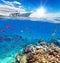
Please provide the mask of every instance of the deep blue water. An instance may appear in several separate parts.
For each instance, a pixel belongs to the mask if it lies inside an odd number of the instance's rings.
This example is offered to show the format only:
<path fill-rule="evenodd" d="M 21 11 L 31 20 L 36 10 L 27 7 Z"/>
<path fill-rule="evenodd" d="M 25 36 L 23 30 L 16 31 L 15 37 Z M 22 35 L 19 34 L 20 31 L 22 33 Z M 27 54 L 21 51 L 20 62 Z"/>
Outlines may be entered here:
<path fill-rule="evenodd" d="M 37 43 L 40 39 L 41 40 L 47 41 L 49 39 L 53 39 L 60 38 L 60 24 L 56 23 L 50 23 L 41 21 L 37 21 L 23 20 L 0 20 L 0 62 L 2 60 L 7 62 L 4 63 L 8 63 L 8 61 L 6 61 L 6 56 L 8 59 L 7 54 L 11 54 L 12 57 L 14 57 L 12 56 L 18 52 L 21 52 L 23 47 L 24 47 L 28 45 Z M 10 26 L 10 28 L 7 28 L 7 26 Z M 4 32 L 1 30 L 6 30 Z M 54 34 L 53 36 L 51 35 Z"/>
<path fill-rule="evenodd" d="M 0 31 L 0 35 L 17 35 L 30 36 L 28 35 L 33 36 L 34 35 L 36 37 L 51 37 L 51 34 L 55 32 L 56 32 L 56 36 L 54 37 L 59 37 L 60 33 L 60 24 L 53 23 L 43 22 L 36 21 L 22 20 L 2 20 L 4 21 L 0 21 L 0 30 L 7 30 L 5 31 L 7 32 L 3 33 Z M 15 30 L 7 29 L 6 26 L 12 26 L 10 27 L 14 29 Z M 22 30 L 23 30 L 23 33 L 19 32 Z M 32 34 L 29 33 L 32 32 Z"/>

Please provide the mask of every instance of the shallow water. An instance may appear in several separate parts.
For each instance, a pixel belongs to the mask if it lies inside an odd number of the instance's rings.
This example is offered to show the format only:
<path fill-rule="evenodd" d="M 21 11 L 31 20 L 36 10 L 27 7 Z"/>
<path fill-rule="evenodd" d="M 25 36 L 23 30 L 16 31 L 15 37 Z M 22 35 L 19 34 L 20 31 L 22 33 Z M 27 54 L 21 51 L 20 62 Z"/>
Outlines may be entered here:
<path fill-rule="evenodd" d="M 14 58 L 16 54 L 16 53 L 20 52 L 21 53 L 24 47 L 26 47 L 28 45 L 32 44 L 36 44 L 39 40 L 43 40 L 47 42 L 47 43 L 51 42 L 49 43 L 54 43 L 48 40 L 52 39 L 56 39 L 59 38 L 60 40 L 60 24 L 56 23 L 51 23 L 39 21 L 35 21 L 25 20 L 1 20 L 0 23 L 0 63 L 10 63 L 15 60 Z M 60 43 L 56 43 L 55 41 L 55 45 L 58 44 L 56 45 L 60 44 Z M 11 27 L 6 27 L 9 26 Z"/>

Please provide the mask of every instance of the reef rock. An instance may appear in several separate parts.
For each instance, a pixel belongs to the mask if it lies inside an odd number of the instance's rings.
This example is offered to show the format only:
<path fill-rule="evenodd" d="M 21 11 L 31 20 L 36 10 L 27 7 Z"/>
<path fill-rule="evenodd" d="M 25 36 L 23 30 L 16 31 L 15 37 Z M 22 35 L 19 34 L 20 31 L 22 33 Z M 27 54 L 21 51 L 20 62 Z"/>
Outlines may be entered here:
<path fill-rule="evenodd" d="M 21 57 L 20 62 L 21 63 L 27 63 L 27 56 L 25 55 Z"/>
<path fill-rule="evenodd" d="M 34 46 L 29 46 L 24 49 L 24 53 L 27 53 L 25 54 L 30 53 L 34 53 L 35 51 L 35 50 Z"/>
<path fill-rule="evenodd" d="M 14 63 L 60 63 L 60 48 L 58 46 L 44 43 L 39 44 L 41 45 L 33 45 L 28 47 L 27 45 L 26 49 L 25 47 L 24 54 L 22 55 L 18 53 L 16 56 L 16 62 Z"/>

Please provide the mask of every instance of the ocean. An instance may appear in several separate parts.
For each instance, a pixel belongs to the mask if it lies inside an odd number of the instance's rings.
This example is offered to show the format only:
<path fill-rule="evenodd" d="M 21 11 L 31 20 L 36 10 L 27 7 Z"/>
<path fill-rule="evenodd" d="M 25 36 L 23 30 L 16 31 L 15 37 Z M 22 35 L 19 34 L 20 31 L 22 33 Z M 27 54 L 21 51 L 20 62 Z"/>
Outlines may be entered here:
<path fill-rule="evenodd" d="M 58 44 L 56 40 L 56 42 L 52 41 L 49 40 L 54 40 L 59 39 L 60 41 L 60 24 L 58 23 L 54 23 L 39 21 L 25 20 L 11 20 L 7 19 L 9 20 L 0 20 L 0 63 L 10 63 L 15 60 L 14 58 L 17 52 L 18 54 L 18 52 L 22 53 L 23 48 L 29 45 L 31 45 L 35 44 L 39 41 L 43 41 L 48 43 L 52 43 L 56 45 L 60 46 L 60 45 L 59 41 Z"/>

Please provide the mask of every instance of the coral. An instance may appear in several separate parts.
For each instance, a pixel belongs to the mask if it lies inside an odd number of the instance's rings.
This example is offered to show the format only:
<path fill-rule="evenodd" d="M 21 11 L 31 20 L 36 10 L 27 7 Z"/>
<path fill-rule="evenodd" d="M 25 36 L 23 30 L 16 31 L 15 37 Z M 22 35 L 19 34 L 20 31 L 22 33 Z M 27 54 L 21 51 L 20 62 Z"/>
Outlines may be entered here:
<path fill-rule="evenodd" d="M 25 55 L 21 57 L 20 62 L 21 63 L 27 63 L 27 59 L 26 61 L 27 57 L 26 55 Z"/>
<path fill-rule="evenodd" d="M 44 42 L 45 43 L 40 43 L 40 45 L 35 45 L 27 47 L 24 49 L 24 54 L 23 55 L 17 54 L 16 56 L 16 60 L 17 60 L 19 61 L 15 63 L 60 63 L 60 48 L 59 47 L 55 45 L 47 44 Z M 14 62 L 13 61 L 13 63 L 14 63 Z"/>

